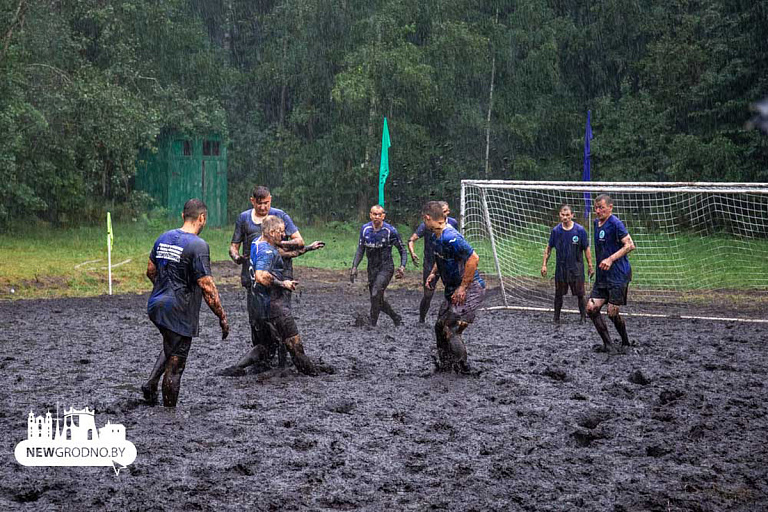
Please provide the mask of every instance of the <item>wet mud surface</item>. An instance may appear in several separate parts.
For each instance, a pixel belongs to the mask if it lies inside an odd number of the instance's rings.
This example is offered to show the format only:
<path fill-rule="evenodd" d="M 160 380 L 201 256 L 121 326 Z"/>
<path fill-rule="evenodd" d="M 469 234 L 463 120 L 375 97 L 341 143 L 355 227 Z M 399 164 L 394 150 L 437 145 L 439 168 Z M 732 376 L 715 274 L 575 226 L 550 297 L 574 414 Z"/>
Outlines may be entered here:
<path fill-rule="evenodd" d="M 767 415 L 768 339 L 765 325 L 636 318 L 626 320 L 630 337 L 636 344 L 630 354 L 611 356 L 592 350 L 599 340 L 591 325 L 580 325 L 575 315 L 564 315 L 564 326 L 551 325 L 551 313 L 483 312 L 465 334 L 471 365 L 481 373 L 476 377 L 433 373 L 434 335 L 430 324 L 417 325 L 419 292 L 401 284 L 387 295 L 394 308 L 404 316 L 404 325 L 396 328 L 384 315 L 375 329 L 354 327 L 354 312 L 368 307 L 364 285 L 344 283 L 342 273 L 297 270 L 304 289 L 293 307 L 308 355 L 334 366 L 335 373 L 312 378 L 297 374 L 293 368 L 237 377 L 220 377 L 215 372 L 234 363 L 249 346 L 244 293 L 236 286 L 221 286 L 222 300 L 233 328 L 229 339 L 221 342 L 216 317 L 203 305 L 201 337 L 194 340 L 176 411 L 142 405 L 139 387 L 148 376 L 162 338 L 145 315 L 146 295 L 0 303 L 0 416 L 3 462 L 0 468 L 0 510 L 70 509 L 179 510 L 602 510 L 628 511 L 707 510 L 765 510 L 768 506 L 768 419 Z M 27 413 L 55 412 L 57 400 L 61 407 L 95 407 L 97 427 L 109 421 L 123 424 L 138 453 L 136 461 L 116 477 L 111 468 L 32 468 L 15 463 L 13 447 L 26 438 Z M 234 282 L 229 270 L 219 266 L 213 270 L 218 283 Z M 429 315 L 433 323 L 440 299 L 437 295 Z"/>

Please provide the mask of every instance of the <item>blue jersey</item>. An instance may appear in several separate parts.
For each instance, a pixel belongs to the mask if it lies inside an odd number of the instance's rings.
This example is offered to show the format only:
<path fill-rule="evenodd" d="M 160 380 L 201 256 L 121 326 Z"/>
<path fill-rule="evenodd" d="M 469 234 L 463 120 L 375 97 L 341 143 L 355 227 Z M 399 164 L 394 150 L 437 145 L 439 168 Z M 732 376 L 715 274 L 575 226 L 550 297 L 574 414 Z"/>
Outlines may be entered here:
<path fill-rule="evenodd" d="M 558 282 L 584 282 L 584 271 L 583 252 L 588 249 L 589 245 L 588 235 L 585 229 L 577 223 L 574 223 L 570 230 L 565 230 L 561 224 L 558 224 L 551 232 L 548 245 L 556 250 L 556 265 L 555 280 Z"/>
<path fill-rule="evenodd" d="M 250 263 L 250 251 L 253 242 L 261 236 L 261 224 L 254 223 L 252 215 L 253 209 L 249 209 L 241 213 L 236 221 L 235 228 L 231 242 L 236 243 L 243 244 L 243 254 L 245 261 L 242 266 L 241 275 L 241 282 L 242 286 L 250 286 L 251 280 L 248 271 Z M 268 215 L 273 215 L 279 217 L 285 223 L 285 231 L 286 237 L 289 237 L 298 231 L 298 229 L 288 214 L 281 210 L 274 208 L 270 208 Z M 290 276 L 292 276 L 292 266 L 290 258 L 286 266 Z"/>
<path fill-rule="evenodd" d="M 175 229 L 165 233 L 157 239 L 150 253 L 149 258 L 157 269 L 157 274 L 147 308 L 149 317 L 153 322 L 182 336 L 194 337 L 199 335 L 199 313 L 203 292 L 196 282 L 200 278 L 211 275 L 210 267 L 209 246 L 205 241 L 194 234 Z"/>
<path fill-rule="evenodd" d="M 424 244 L 423 266 L 431 270 L 434 264 L 434 248 L 431 241 L 430 233 L 423 222 L 417 227 L 415 233 L 419 239 L 425 237 Z M 447 224 L 451 226 L 458 231 L 459 227 L 457 220 L 452 217 L 448 217 L 446 220 Z"/>
<path fill-rule="evenodd" d="M 252 306 L 253 310 L 253 318 L 260 319 L 274 318 L 282 313 L 284 295 L 281 288 L 275 286 L 265 287 L 254 280 L 249 293 L 253 294 Z M 252 277 L 257 270 L 269 272 L 277 280 L 284 280 L 284 262 L 277 249 L 266 241 L 260 241 L 258 239 L 253 242 L 250 252 L 250 276 Z"/>
<path fill-rule="evenodd" d="M 614 262 L 608 271 L 601 270 L 599 266 L 600 262 L 620 250 L 623 246 L 622 240 L 629 235 L 624 225 L 615 215 L 610 215 L 601 227 L 598 220 L 594 221 L 594 242 L 597 268 L 595 286 L 623 286 L 631 281 L 631 267 L 626 254 Z"/>
<path fill-rule="evenodd" d="M 407 256 L 400 236 L 396 229 L 388 223 L 384 222 L 378 231 L 374 229 L 373 222 L 369 222 L 361 227 L 357 251 L 353 263 L 353 267 L 357 267 L 362 258 L 364 252 L 368 259 L 368 273 L 381 271 L 380 270 L 393 268 L 392 247 L 395 246 L 400 253 L 401 261 L 401 266 L 405 266 L 407 262 Z"/>
<path fill-rule="evenodd" d="M 454 292 L 461 284 L 463 278 L 466 261 L 475 252 L 472 247 L 456 229 L 447 225 L 439 237 L 432 232 L 429 236 L 434 249 L 435 261 L 445 288 L 445 298 L 450 299 Z M 474 279 L 485 289 L 485 283 L 476 269 Z"/>

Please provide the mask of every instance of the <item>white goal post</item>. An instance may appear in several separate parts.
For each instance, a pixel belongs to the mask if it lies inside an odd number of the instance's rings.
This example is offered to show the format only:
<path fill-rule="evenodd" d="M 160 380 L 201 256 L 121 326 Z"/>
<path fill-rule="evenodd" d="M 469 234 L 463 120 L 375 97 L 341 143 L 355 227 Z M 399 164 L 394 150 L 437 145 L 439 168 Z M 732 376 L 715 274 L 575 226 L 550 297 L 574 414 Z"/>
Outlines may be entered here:
<path fill-rule="evenodd" d="M 768 183 L 586 182 L 463 180 L 461 190 L 461 229 L 480 257 L 480 271 L 501 289 L 495 305 L 512 308 L 551 309 L 554 295 L 553 277 L 556 254 L 550 258 L 548 278 L 541 278 L 542 256 L 552 228 L 559 222 L 558 213 L 561 204 L 571 204 L 575 221 L 585 226 L 593 246 L 592 202 L 598 194 L 607 193 L 614 199 L 613 213 L 624 222 L 637 248 L 630 256 L 633 274 L 627 311 L 678 316 L 694 312 L 711 317 L 758 319 L 768 317 Z"/>

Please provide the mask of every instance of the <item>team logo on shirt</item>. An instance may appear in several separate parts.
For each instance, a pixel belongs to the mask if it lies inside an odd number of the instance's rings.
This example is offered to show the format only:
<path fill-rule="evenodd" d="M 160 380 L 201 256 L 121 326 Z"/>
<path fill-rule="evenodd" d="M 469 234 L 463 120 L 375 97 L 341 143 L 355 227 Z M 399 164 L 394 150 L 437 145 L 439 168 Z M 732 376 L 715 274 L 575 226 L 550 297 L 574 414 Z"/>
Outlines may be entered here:
<path fill-rule="evenodd" d="M 599 233 L 599 239 L 601 240 L 605 239 L 605 231 L 603 230 L 602 229 Z"/>
<path fill-rule="evenodd" d="M 579 242 L 579 237 L 575 235 L 572 238 L 572 243 L 574 244 L 578 244 Z"/>

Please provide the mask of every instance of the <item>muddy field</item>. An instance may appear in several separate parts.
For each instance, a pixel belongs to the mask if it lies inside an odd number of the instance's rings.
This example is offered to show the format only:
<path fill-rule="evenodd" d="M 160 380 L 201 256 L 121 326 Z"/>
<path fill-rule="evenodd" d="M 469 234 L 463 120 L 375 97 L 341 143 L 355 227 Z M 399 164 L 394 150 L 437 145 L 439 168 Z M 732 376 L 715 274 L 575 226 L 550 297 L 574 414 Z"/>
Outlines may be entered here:
<path fill-rule="evenodd" d="M 681 510 L 764 510 L 768 508 L 768 419 L 767 415 L 768 339 L 765 325 L 631 318 L 626 323 L 635 346 L 631 354 L 612 356 L 592 351 L 598 340 L 593 328 L 566 314 L 563 326 L 552 326 L 550 313 L 484 312 L 465 335 L 471 363 L 479 376 L 435 375 L 431 359 L 435 337 L 430 324 L 417 325 L 418 292 L 401 286 L 388 294 L 396 310 L 404 313 L 405 324 L 397 329 L 383 314 L 377 329 L 354 328 L 354 310 L 368 308 L 364 285 L 343 282 L 341 273 L 298 271 L 304 287 L 294 307 L 308 354 L 333 366 L 336 372 L 310 379 L 288 368 L 234 378 L 215 375 L 217 371 L 233 363 L 249 346 L 244 296 L 227 266 L 214 268 L 232 327 L 230 338 L 221 342 L 216 318 L 203 305 L 201 337 L 194 340 L 176 411 L 142 405 L 139 391 L 161 346 L 160 336 L 145 315 L 146 295 L 0 303 L 0 421 L 3 461 L 0 471 L 0 509 L 249 510 L 576 510 L 654 511 Z M 111 468 L 30 468 L 15 463 L 13 447 L 26 438 L 26 415 L 55 412 L 56 405 L 95 408 L 97 427 L 109 420 L 123 424 L 139 453 L 135 462 L 116 476 Z"/>

